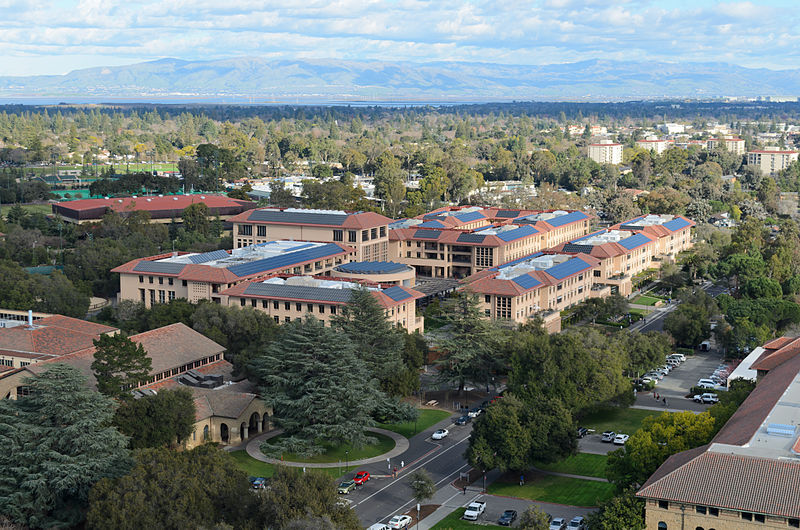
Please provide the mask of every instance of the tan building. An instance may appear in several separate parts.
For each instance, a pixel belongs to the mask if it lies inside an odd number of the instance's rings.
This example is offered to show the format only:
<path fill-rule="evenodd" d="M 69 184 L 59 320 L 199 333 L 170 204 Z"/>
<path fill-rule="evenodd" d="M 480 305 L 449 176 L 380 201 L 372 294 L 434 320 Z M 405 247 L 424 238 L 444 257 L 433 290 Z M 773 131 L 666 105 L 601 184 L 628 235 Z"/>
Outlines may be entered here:
<path fill-rule="evenodd" d="M 418 276 L 442 278 L 464 278 L 482 270 L 515 260 L 559 243 L 585 235 L 589 232 L 590 215 L 577 211 L 550 211 L 538 212 L 514 210 L 482 209 L 464 214 L 443 216 L 427 214 L 421 223 L 419 219 L 399 221 L 390 227 L 390 260 L 415 267 Z M 462 223 L 456 229 L 450 226 L 456 223 Z"/>
<path fill-rule="evenodd" d="M 329 274 L 337 266 L 355 260 L 354 249 L 340 243 L 327 243 L 296 241 L 274 241 L 228 251 L 220 250 L 201 254 L 181 252 L 170 253 L 133 260 L 111 270 L 120 274 L 120 300 L 130 300 L 144 303 L 146 307 L 180 298 L 193 302 L 201 300 L 221 301 L 220 292 L 244 281 L 267 277 L 277 273 L 294 274 Z"/>
<path fill-rule="evenodd" d="M 621 230 L 602 230 L 579 239 L 553 247 L 548 252 L 560 253 L 573 255 L 586 254 L 599 260 L 599 266 L 593 270 L 592 274 L 595 285 L 607 285 L 611 288 L 611 292 L 626 296 L 630 295 L 632 291 L 632 278 L 637 274 L 653 266 L 652 260 L 657 248 L 657 242 L 644 234 Z"/>
<path fill-rule="evenodd" d="M 653 139 L 647 139 L 645 140 L 638 140 L 634 143 L 637 147 L 651 151 L 658 155 L 662 154 L 666 150 L 674 146 L 673 140 Z"/>
<path fill-rule="evenodd" d="M 727 151 L 737 155 L 745 155 L 745 140 L 739 138 L 728 136 L 720 138 L 711 138 L 706 141 L 706 145 L 709 150 L 717 148 L 723 140 Z"/>
<path fill-rule="evenodd" d="M 600 261 L 590 255 L 545 254 L 540 252 L 516 261 L 480 272 L 466 279 L 462 288 L 479 295 L 485 315 L 494 320 L 511 320 L 521 324 L 532 318 L 559 312 L 592 297 L 604 297 L 611 293 L 608 286 L 594 286 L 593 271 L 600 266 Z M 548 330 L 552 332 L 560 330 L 560 318 L 553 321 Z"/>
<path fill-rule="evenodd" d="M 652 255 L 653 261 L 659 261 L 665 259 L 673 259 L 681 252 L 689 249 L 693 246 L 691 230 L 696 224 L 686 217 L 666 214 L 657 215 L 653 214 L 638 217 L 610 227 L 610 230 L 622 230 L 645 235 L 657 243 Z"/>
<path fill-rule="evenodd" d="M 224 303 L 233 306 L 249 306 L 273 316 L 275 322 L 282 323 L 298 320 L 309 314 L 329 325 L 331 318 L 339 313 L 341 309 L 350 299 L 352 291 L 362 285 L 370 290 L 384 310 L 387 317 L 393 325 L 404 328 L 409 333 L 424 331 L 424 318 L 416 315 L 416 300 L 423 297 L 422 293 L 410 288 L 397 285 L 383 287 L 379 285 L 338 279 L 304 276 L 275 277 L 260 281 L 243 283 L 222 292 Z"/>
<path fill-rule="evenodd" d="M 768 175 L 772 176 L 789 167 L 790 164 L 798 160 L 799 151 L 783 150 L 768 147 L 760 151 L 753 151 L 747 152 L 747 165 L 758 167 L 764 175 Z"/>
<path fill-rule="evenodd" d="M 766 344 L 763 355 L 753 366 L 760 374 L 757 386 L 710 443 L 669 457 L 646 482 L 636 495 L 646 500 L 646 527 L 651 530 L 694 529 L 717 530 L 780 529 L 800 528 L 800 376 L 800 340 L 785 337 Z"/>
<path fill-rule="evenodd" d="M 623 148 L 622 144 L 612 142 L 611 140 L 604 140 L 598 143 L 593 143 L 588 146 L 588 157 L 599 164 L 621 164 L 623 159 Z"/>
<path fill-rule="evenodd" d="M 389 218 L 373 212 L 357 212 L 351 213 L 334 210 L 317 210 L 290 208 L 281 209 L 273 208 L 262 208 L 245 212 L 232 218 L 234 247 L 238 248 L 260 243 L 282 240 L 291 240 L 327 242 L 347 245 L 355 249 L 355 261 L 384 261 L 388 259 L 388 225 L 392 222 Z"/>
<path fill-rule="evenodd" d="M 339 278 L 371 282 L 383 285 L 399 285 L 405 287 L 414 287 L 416 280 L 416 272 L 413 267 L 401 263 L 391 262 L 350 262 L 335 267 L 331 275 Z"/>

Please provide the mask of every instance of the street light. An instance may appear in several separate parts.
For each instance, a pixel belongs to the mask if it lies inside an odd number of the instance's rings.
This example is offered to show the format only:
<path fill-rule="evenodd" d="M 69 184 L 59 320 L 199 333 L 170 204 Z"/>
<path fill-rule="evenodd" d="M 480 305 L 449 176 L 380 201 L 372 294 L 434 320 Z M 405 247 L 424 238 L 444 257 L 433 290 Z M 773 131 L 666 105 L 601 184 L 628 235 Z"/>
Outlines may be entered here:
<path fill-rule="evenodd" d="M 346 468 L 345 473 L 348 473 L 349 471 L 349 451 L 346 450 L 345 452 L 346 456 Z"/>

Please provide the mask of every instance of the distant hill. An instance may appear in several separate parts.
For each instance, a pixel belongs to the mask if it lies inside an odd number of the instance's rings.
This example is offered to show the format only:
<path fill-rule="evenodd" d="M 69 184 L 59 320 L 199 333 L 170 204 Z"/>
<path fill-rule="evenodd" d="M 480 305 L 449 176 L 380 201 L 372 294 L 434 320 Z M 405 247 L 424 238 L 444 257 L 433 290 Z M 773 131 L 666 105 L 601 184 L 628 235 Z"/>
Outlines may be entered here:
<path fill-rule="evenodd" d="M 421 63 L 397 62 L 364 62 L 329 60 L 276 60 L 242 57 L 212 61 L 190 61 L 167 59 L 117 67 L 102 67 L 78 70 L 62 75 L 15 77 L 0 77 L 0 98 L 62 96 L 145 98 L 162 97 L 188 100 L 221 97 L 259 101 L 464 101 L 565 100 L 592 101 L 686 97 L 705 98 L 724 96 L 797 95 L 800 91 L 800 70 L 751 69 L 723 63 L 653 63 L 595 60 L 574 63 L 533 66 L 451 62 Z"/>

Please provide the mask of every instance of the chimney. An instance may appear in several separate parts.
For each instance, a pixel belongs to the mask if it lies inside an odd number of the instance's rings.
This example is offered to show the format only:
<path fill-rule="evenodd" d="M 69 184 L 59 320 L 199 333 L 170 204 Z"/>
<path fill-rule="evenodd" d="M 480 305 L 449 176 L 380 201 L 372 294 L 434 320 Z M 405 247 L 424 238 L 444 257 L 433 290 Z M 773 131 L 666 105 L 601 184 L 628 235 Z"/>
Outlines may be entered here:
<path fill-rule="evenodd" d="M 29 309 L 28 312 L 28 325 L 29 327 L 33 327 L 33 314 L 32 310 Z"/>

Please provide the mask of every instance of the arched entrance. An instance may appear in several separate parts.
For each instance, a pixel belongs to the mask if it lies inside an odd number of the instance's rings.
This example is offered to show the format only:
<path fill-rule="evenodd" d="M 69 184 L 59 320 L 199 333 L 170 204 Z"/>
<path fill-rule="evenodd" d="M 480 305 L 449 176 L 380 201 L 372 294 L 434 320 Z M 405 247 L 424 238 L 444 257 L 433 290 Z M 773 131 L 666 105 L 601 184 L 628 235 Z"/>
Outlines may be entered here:
<path fill-rule="evenodd" d="M 259 412 L 255 412 L 250 416 L 249 423 L 249 433 L 253 434 L 261 432 L 261 418 Z"/>
<path fill-rule="evenodd" d="M 248 427 L 246 423 L 242 422 L 240 426 L 240 438 L 243 442 L 248 436 Z"/>
<path fill-rule="evenodd" d="M 228 443 L 229 441 L 229 429 L 227 425 L 228 424 L 222 423 L 220 425 L 220 437 L 222 442 L 224 443 Z"/>
<path fill-rule="evenodd" d="M 210 441 L 209 431 L 209 427 L 210 426 L 206 425 L 203 430 L 203 441 Z"/>

